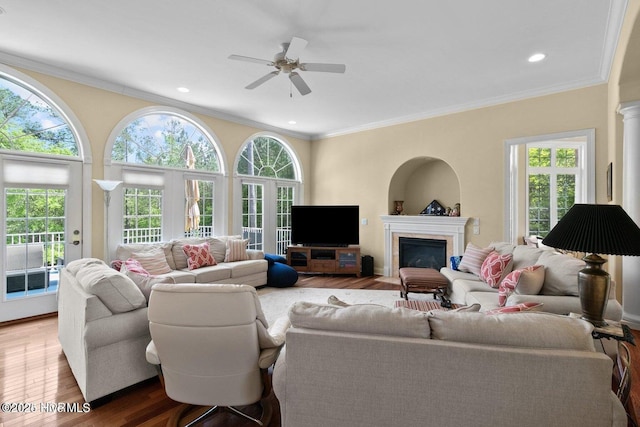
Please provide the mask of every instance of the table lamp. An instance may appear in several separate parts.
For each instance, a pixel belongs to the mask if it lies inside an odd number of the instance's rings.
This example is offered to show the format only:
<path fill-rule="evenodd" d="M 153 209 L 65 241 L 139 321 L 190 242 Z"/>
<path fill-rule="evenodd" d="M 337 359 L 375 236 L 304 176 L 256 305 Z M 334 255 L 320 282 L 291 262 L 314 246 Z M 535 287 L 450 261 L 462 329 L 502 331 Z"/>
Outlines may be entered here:
<path fill-rule="evenodd" d="M 582 318 L 599 327 L 606 326 L 604 319 L 604 313 L 608 302 L 610 287 L 610 276 L 601 266 L 607 261 L 597 254 L 640 256 L 640 229 L 622 208 L 618 205 L 575 204 L 561 219 L 542 241 L 543 244 L 554 248 L 586 253 L 584 259 L 586 267 L 578 272 L 578 285 L 582 311 Z"/>

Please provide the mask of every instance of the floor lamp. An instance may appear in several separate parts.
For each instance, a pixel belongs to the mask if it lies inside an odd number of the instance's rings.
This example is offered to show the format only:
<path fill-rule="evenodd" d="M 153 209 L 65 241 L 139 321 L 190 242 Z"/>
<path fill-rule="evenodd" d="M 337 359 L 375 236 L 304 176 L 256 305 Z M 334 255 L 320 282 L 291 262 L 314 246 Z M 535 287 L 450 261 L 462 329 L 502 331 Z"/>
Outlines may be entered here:
<path fill-rule="evenodd" d="M 111 193 L 116 187 L 122 183 L 122 181 L 102 180 L 94 179 L 94 181 L 104 192 L 105 212 L 106 210 L 105 217 L 106 221 L 105 230 L 104 259 L 108 259 L 109 251 L 109 208 L 111 197 Z"/>
<path fill-rule="evenodd" d="M 574 204 L 542 241 L 544 245 L 560 249 L 585 253 L 584 261 L 588 265 L 578 273 L 578 286 L 583 318 L 596 326 L 605 326 L 604 315 L 609 297 L 610 285 L 610 276 L 601 266 L 607 261 L 597 254 L 640 256 L 640 229 L 620 205 Z"/>

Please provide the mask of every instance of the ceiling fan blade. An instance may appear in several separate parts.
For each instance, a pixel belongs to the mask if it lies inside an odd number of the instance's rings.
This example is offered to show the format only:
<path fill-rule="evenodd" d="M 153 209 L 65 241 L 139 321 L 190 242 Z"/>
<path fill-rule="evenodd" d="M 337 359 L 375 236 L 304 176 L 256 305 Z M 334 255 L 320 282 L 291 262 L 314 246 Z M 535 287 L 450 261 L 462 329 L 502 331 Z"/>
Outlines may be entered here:
<path fill-rule="evenodd" d="M 304 81 L 300 75 L 296 72 L 291 72 L 289 77 L 293 84 L 297 89 L 300 93 L 303 96 L 308 94 L 311 93 L 311 89 L 309 87 Z"/>
<path fill-rule="evenodd" d="M 299 58 L 300 54 L 304 49 L 308 43 L 308 41 L 297 37 L 293 37 L 291 41 L 285 54 L 285 58 L 290 61 L 295 61 Z"/>
<path fill-rule="evenodd" d="M 272 66 L 276 64 L 272 61 L 256 58 L 238 55 L 230 55 L 227 59 L 238 60 L 248 62 L 256 63 L 264 65 Z"/>
<path fill-rule="evenodd" d="M 338 64 L 316 63 L 301 63 L 299 66 L 300 69 L 304 71 L 326 72 L 337 73 L 344 73 L 346 69 L 346 64 Z"/>
<path fill-rule="evenodd" d="M 261 85 L 272 78 L 278 75 L 280 71 L 274 71 L 270 73 L 269 73 L 250 84 L 245 87 L 247 89 L 253 89 Z"/>

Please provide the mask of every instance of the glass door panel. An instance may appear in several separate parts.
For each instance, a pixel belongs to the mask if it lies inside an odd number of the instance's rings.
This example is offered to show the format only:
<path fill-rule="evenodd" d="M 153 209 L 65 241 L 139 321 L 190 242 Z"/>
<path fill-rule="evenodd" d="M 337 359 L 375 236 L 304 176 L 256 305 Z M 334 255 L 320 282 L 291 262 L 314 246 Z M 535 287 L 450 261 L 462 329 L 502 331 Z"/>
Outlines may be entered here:
<path fill-rule="evenodd" d="M 65 189 L 6 188 L 4 193 L 5 213 L 6 258 L 5 263 L 6 273 L 5 288 L 7 300 L 39 294 L 55 293 L 57 289 L 59 269 L 63 264 L 65 257 L 65 214 L 67 197 Z"/>

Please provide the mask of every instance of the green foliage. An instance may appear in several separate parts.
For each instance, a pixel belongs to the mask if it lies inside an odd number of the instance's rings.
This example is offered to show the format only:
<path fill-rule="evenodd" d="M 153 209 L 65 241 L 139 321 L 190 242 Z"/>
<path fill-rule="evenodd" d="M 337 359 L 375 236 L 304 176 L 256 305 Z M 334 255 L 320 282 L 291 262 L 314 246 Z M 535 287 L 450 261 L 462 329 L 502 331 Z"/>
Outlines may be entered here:
<path fill-rule="evenodd" d="M 72 156 L 78 156 L 77 142 L 70 127 L 54 107 L 37 95 L 14 83 L 0 77 L 0 149 L 37 153 L 47 153 Z"/>
<path fill-rule="evenodd" d="M 528 216 L 530 233 L 545 237 L 552 227 L 552 209 L 555 209 L 555 217 L 560 220 L 575 202 L 576 177 L 574 173 L 559 174 L 555 173 L 556 188 L 552 192 L 551 183 L 552 166 L 559 168 L 576 168 L 578 164 L 578 150 L 574 148 L 550 148 L 532 147 L 527 150 L 529 167 L 534 167 L 538 170 L 549 170 L 549 173 L 530 174 L 528 184 L 529 188 L 528 201 L 529 207 Z M 556 200 L 551 200 L 553 192 Z"/>
<path fill-rule="evenodd" d="M 122 162 L 178 168 L 186 168 L 186 147 L 190 146 L 193 151 L 195 159 L 195 169 L 216 172 L 221 171 L 216 148 L 195 125 L 179 117 L 165 114 L 151 114 L 132 121 L 118 136 L 115 141 L 112 152 L 113 160 Z"/>
<path fill-rule="evenodd" d="M 64 190 L 9 188 L 5 190 L 6 244 L 25 244 L 35 242 L 44 243 L 46 260 L 50 260 L 64 257 L 65 206 L 66 194 Z"/>

